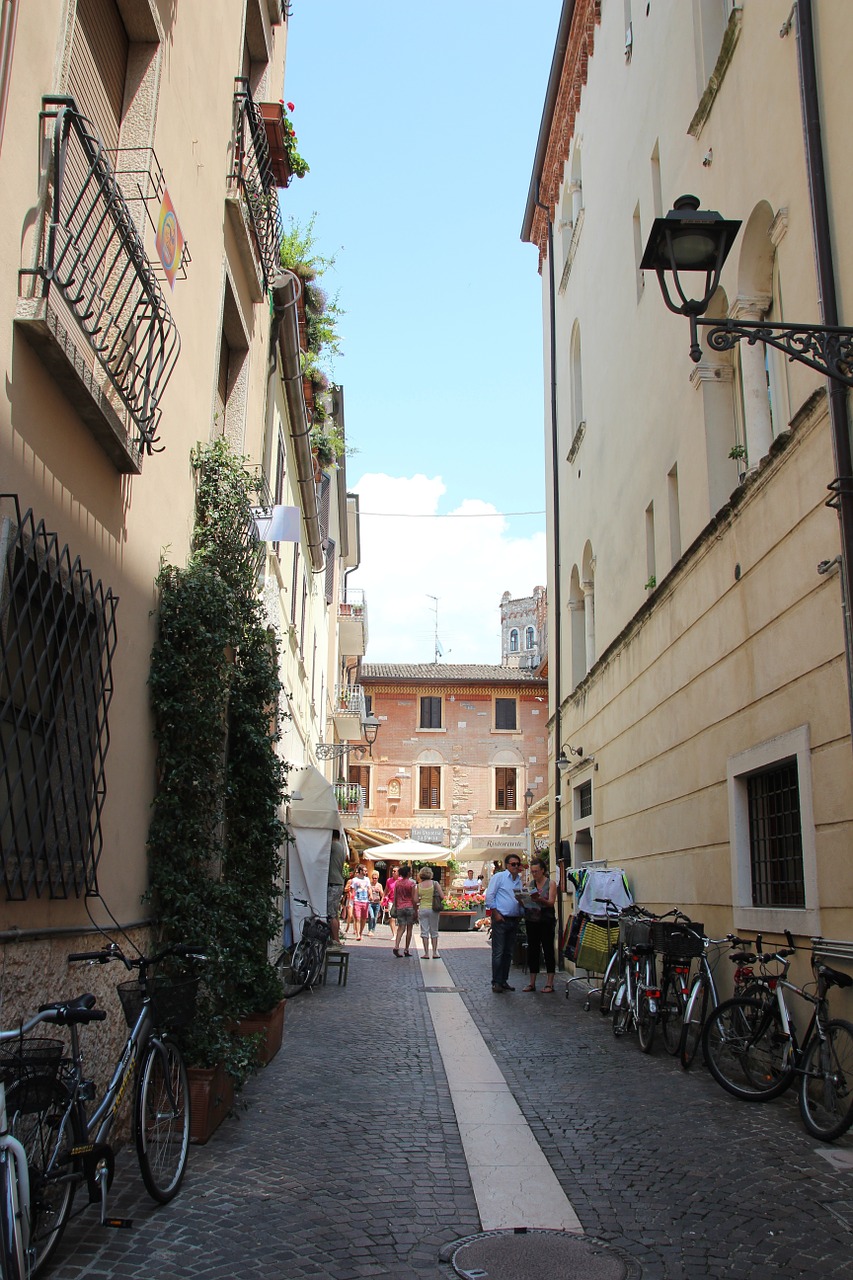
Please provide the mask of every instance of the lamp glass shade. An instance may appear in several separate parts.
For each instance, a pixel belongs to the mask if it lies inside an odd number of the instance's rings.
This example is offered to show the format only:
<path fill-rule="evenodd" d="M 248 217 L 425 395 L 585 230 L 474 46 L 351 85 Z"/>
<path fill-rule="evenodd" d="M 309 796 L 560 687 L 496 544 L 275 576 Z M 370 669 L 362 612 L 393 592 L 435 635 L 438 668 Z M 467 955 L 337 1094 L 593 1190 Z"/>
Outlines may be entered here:
<path fill-rule="evenodd" d="M 366 718 L 362 723 L 362 727 L 364 738 L 370 746 L 375 742 L 381 722 L 375 717 L 371 716 Z"/>

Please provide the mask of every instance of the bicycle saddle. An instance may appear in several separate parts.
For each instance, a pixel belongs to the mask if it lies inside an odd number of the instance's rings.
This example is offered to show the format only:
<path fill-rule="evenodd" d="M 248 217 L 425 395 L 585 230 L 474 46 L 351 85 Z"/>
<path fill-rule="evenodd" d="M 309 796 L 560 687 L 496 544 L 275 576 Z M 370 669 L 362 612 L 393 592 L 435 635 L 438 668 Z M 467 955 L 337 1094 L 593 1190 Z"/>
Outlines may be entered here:
<path fill-rule="evenodd" d="M 840 988 L 845 988 L 853 984 L 853 976 L 835 970 L 827 966 L 819 965 L 818 970 L 819 974 L 825 979 L 828 985 L 836 985 Z"/>
<path fill-rule="evenodd" d="M 38 1012 L 44 1012 L 49 1014 L 45 1021 L 59 1025 L 86 1024 L 92 1021 L 101 1021 L 106 1019 L 106 1011 L 95 1008 L 96 998 L 93 994 L 87 993 L 66 1002 L 59 1002 L 41 1006 Z"/>

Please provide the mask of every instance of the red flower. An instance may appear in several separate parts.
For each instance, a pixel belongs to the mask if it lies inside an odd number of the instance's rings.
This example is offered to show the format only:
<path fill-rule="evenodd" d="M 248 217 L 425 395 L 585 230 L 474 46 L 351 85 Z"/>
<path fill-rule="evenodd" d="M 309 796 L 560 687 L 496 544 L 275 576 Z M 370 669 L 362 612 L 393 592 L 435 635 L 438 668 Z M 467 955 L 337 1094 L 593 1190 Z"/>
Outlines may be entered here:
<path fill-rule="evenodd" d="M 291 102 L 287 102 L 287 106 L 290 111 L 296 110 L 295 109 L 295 105 Z"/>

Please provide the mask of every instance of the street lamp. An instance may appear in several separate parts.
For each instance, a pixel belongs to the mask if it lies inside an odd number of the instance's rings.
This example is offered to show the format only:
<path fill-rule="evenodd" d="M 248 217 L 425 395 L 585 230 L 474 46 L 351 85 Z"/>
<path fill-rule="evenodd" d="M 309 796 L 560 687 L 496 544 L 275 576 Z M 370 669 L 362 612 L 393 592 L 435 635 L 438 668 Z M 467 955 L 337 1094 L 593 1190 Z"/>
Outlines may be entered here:
<path fill-rule="evenodd" d="M 698 326 L 708 327 L 707 341 L 710 348 L 719 352 L 729 350 L 744 338 L 751 344 L 761 342 L 782 351 L 788 358 L 806 364 L 820 373 L 849 387 L 853 387 L 853 329 L 831 326 L 702 318 L 718 286 L 723 266 L 741 226 L 740 220 L 727 220 L 715 211 L 701 210 L 696 196 L 685 195 L 678 198 L 668 215 L 654 220 L 640 265 L 642 269 L 656 272 L 665 303 L 670 310 L 689 318 L 691 339 L 690 354 L 694 362 L 700 362 L 702 352 L 698 337 Z M 700 276 L 698 296 L 693 296 L 682 276 L 693 272 Z M 667 275 L 670 279 L 679 301 L 673 299 Z"/>
<path fill-rule="evenodd" d="M 315 748 L 316 757 L 321 760 L 334 759 L 339 759 L 348 754 L 353 754 L 356 758 L 361 759 L 367 754 L 372 758 L 372 747 L 376 740 L 382 722 L 372 715 L 362 721 L 363 736 L 367 745 L 342 742 L 328 744 L 318 743 Z"/>

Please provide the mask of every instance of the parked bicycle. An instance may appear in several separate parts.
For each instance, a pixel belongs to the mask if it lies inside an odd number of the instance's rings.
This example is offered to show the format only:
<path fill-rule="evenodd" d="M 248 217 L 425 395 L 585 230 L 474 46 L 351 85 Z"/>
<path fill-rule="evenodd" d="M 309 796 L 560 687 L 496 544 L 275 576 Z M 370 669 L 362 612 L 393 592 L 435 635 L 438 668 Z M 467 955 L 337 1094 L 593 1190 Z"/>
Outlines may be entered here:
<path fill-rule="evenodd" d="M 808 1132 L 822 1141 L 834 1141 L 853 1125 L 853 1024 L 829 1016 L 828 993 L 831 987 L 847 988 L 853 984 L 853 978 L 818 961 L 813 944 L 810 961 L 814 979 L 812 991 L 795 985 L 787 977 L 795 947 L 790 933 L 785 932 L 789 947 L 757 957 L 773 993 L 773 999 L 743 996 L 722 1003 L 709 1017 L 703 1035 L 703 1046 L 710 1071 L 721 1086 L 736 1097 L 750 1101 L 765 1101 L 779 1096 L 799 1078 L 798 1100 L 801 1117 Z M 786 990 L 812 1005 L 813 1011 L 802 1041 L 787 1005 Z"/>
<path fill-rule="evenodd" d="M 290 959 L 290 966 L 294 980 L 304 988 L 313 988 L 322 973 L 331 932 L 327 919 L 316 914 L 308 901 L 298 898 L 293 900 L 308 908 L 310 913 L 303 922 L 301 934 Z"/>
<path fill-rule="evenodd" d="M 13 1151 L 19 1173 L 23 1151 L 27 1174 L 18 1178 L 19 1191 L 28 1187 L 28 1213 L 19 1216 L 26 1267 L 20 1274 L 27 1278 L 42 1267 L 56 1247 L 69 1216 L 78 1185 L 86 1183 L 90 1203 L 99 1203 L 101 1225 L 124 1227 L 130 1222 L 107 1216 L 107 1196 L 114 1174 L 114 1152 L 108 1142 L 122 1098 L 135 1073 L 133 1131 L 142 1180 L 151 1198 L 164 1204 L 176 1196 L 186 1169 L 189 1139 L 189 1093 L 186 1068 L 180 1049 L 167 1032 L 186 1024 L 194 1014 L 197 984 L 195 976 L 162 978 L 151 971 L 171 957 L 183 962 L 205 958 L 189 947 L 171 946 L 152 956 L 127 957 L 115 942 L 102 950 L 69 955 L 69 962 L 120 963 L 137 978 L 117 985 L 129 1033 L 104 1095 L 89 1114 L 89 1104 L 95 1104 L 95 1083 L 85 1075 L 78 1028 L 106 1016 L 90 994 L 47 1005 L 17 1032 L 0 1034 L 5 1050 L 4 1064 L 6 1121 L 12 1142 L 2 1149 Z M 42 1064 L 34 1069 L 32 1046 L 26 1036 L 40 1022 L 69 1028 L 70 1056 L 62 1060 L 63 1043 L 58 1040 L 51 1072 Z M 10 1202 L 4 1187 L 3 1205 Z"/>
<path fill-rule="evenodd" d="M 656 978 L 654 949 L 651 936 L 653 917 L 635 906 L 621 912 L 619 925 L 620 941 L 618 950 L 620 975 L 611 1006 L 613 1035 L 620 1036 L 636 1027 L 639 1046 L 644 1053 L 649 1053 L 653 1045 L 660 1002 L 660 992 Z M 605 980 L 602 990 L 602 1002 L 604 998 Z"/>
<path fill-rule="evenodd" d="M 761 948 L 761 936 L 756 939 L 755 952 L 742 950 L 752 945 L 732 934 L 718 940 L 702 936 L 698 971 L 694 975 L 684 1009 L 677 1052 L 683 1069 L 689 1069 L 701 1042 L 702 1034 L 708 1014 L 720 1005 L 720 997 L 715 978 L 715 972 L 725 945 L 732 951 L 728 959 L 736 966 L 733 977 L 735 995 L 756 995 L 769 992 L 767 985 L 755 976 L 753 966 L 757 960 L 757 953 Z"/>
<path fill-rule="evenodd" d="M 688 1002 L 692 961 L 703 954 L 704 926 L 677 912 L 675 920 L 659 920 L 652 924 L 652 941 L 656 952 L 661 958 L 660 987 L 661 993 L 659 1019 L 664 1046 L 671 1056 L 678 1055 L 681 1041 L 684 1017 Z"/>

